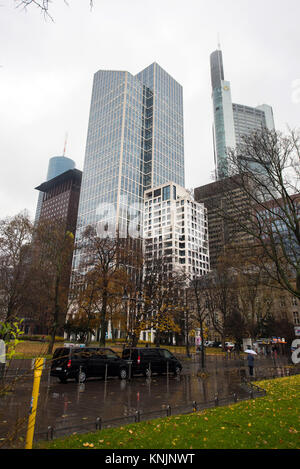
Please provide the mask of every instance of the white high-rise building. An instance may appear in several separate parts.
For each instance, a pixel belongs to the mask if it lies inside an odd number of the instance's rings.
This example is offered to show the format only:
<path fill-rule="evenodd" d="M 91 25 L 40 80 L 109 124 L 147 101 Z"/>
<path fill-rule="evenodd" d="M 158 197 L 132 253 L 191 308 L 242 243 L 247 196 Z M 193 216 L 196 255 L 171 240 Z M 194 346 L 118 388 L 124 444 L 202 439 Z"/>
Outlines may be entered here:
<path fill-rule="evenodd" d="M 197 277 L 208 273 L 210 269 L 208 240 L 207 211 L 203 204 L 196 202 L 190 192 L 177 184 L 170 182 L 145 191 L 144 202 L 144 215 L 143 230 L 144 248 L 146 268 L 150 268 L 155 259 L 163 259 L 165 272 L 184 271 L 189 278 Z"/>

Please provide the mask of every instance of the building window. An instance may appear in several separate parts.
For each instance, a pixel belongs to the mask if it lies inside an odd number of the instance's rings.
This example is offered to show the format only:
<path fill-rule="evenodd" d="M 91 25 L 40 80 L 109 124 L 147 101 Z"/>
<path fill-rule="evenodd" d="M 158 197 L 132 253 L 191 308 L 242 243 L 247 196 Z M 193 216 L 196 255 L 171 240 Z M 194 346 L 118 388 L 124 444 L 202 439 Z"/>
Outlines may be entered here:
<path fill-rule="evenodd" d="M 299 313 L 298 312 L 294 312 L 293 315 L 294 320 L 294 324 L 297 326 L 298 325 L 300 325 L 299 317 Z"/>
<path fill-rule="evenodd" d="M 169 200 L 170 198 L 170 186 L 167 186 L 163 187 L 163 200 Z"/>

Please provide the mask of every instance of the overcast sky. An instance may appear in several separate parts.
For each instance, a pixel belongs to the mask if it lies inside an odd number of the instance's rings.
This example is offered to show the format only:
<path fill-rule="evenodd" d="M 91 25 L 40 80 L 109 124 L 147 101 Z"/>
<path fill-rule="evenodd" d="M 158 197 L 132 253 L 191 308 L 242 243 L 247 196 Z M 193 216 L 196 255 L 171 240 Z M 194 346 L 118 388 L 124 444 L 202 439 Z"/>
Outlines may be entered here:
<path fill-rule="evenodd" d="M 45 180 L 49 158 L 63 154 L 66 131 L 68 135 L 66 155 L 74 160 L 78 169 L 83 167 L 93 75 L 99 69 L 126 70 L 135 74 L 155 61 L 169 73 L 183 86 L 184 98 L 186 187 L 190 188 L 210 183 L 213 169 L 212 114 L 209 56 L 217 47 L 219 33 L 223 52 L 225 79 L 231 82 L 233 102 L 254 106 L 265 103 L 273 106 L 276 128 L 285 132 L 288 126 L 293 128 L 300 127 L 300 35 L 299 30 L 300 4 L 298 0 L 94 0 L 94 9 L 90 11 L 89 0 L 68 0 L 69 7 L 61 0 L 53 0 L 50 10 L 55 22 L 45 19 L 33 5 L 26 10 L 16 9 L 14 0 L 0 0 L 0 218 L 13 215 L 26 208 L 34 218 L 38 192 L 33 189 Z"/>

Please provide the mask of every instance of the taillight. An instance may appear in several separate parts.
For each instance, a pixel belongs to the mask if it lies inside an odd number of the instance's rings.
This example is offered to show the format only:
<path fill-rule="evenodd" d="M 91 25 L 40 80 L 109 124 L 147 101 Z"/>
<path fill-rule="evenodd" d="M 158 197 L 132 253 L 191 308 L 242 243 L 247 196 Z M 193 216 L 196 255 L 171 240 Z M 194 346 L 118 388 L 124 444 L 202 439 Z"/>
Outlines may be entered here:
<path fill-rule="evenodd" d="M 139 365 L 141 360 L 140 356 L 138 356 L 137 363 Z"/>
<path fill-rule="evenodd" d="M 71 366 L 71 359 L 69 359 L 67 366 L 69 369 Z"/>

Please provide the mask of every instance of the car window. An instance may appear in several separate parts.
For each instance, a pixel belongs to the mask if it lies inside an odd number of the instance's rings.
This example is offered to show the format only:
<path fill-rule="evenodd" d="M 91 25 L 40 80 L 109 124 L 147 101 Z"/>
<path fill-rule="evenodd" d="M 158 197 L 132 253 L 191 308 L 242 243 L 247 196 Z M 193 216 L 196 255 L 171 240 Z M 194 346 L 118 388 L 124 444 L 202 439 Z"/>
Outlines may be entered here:
<path fill-rule="evenodd" d="M 160 354 L 165 358 L 170 359 L 168 358 L 172 358 L 173 355 L 167 350 L 166 349 L 162 349 L 161 351 L 160 349 Z"/>
<path fill-rule="evenodd" d="M 69 354 L 69 350 L 65 348 L 60 348 L 56 349 L 53 355 L 53 358 L 57 358 L 61 357 L 66 356 Z"/>
<path fill-rule="evenodd" d="M 88 358 L 90 357 L 92 352 L 91 349 L 85 348 L 78 348 L 76 349 L 72 349 L 71 353 L 73 359 L 83 359 Z"/>
<path fill-rule="evenodd" d="M 94 349 L 90 349 L 87 354 L 87 356 L 91 359 L 107 358 L 103 350 L 99 350 L 95 348 Z"/>
<path fill-rule="evenodd" d="M 142 352 L 142 354 L 143 358 L 147 359 L 152 358 L 157 358 L 159 355 L 158 351 L 149 349 L 144 349 Z"/>
<path fill-rule="evenodd" d="M 125 349 L 123 352 L 122 357 L 125 359 L 131 359 L 129 358 L 133 359 L 137 357 L 137 350 L 135 349 Z"/>
<path fill-rule="evenodd" d="M 125 349 L 122 354 L 123 358 L 128 359 L 130 356 L 130 351 L 129 349 Z"/>
<path fill-rule="evenodd" d="M 105 351 L 107 358 L 119 358 L 119 357 L 113 350 L 109 349 L 108 349 Z"/>

